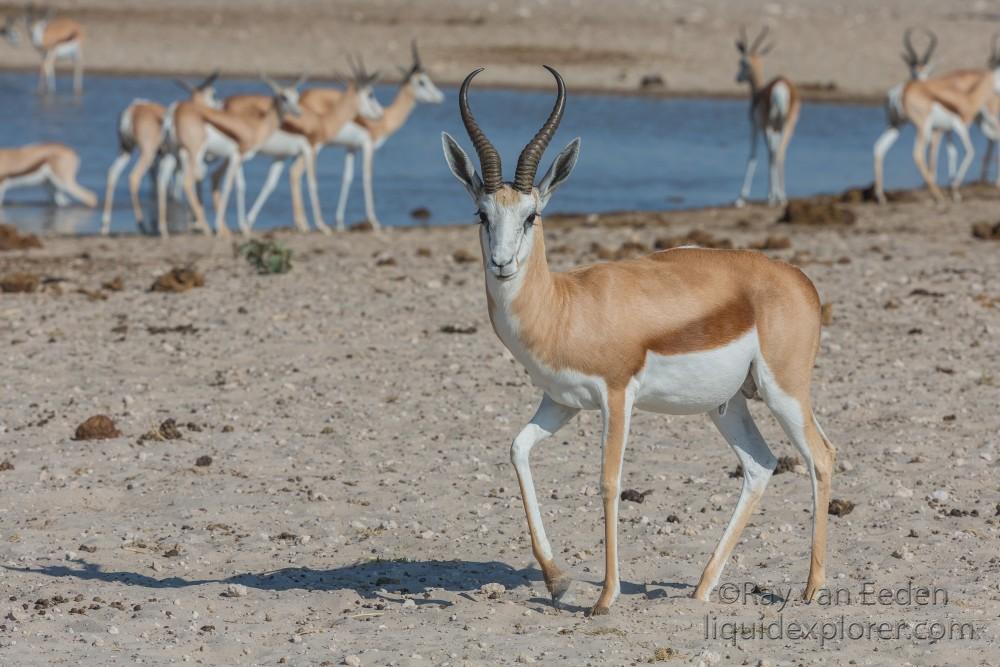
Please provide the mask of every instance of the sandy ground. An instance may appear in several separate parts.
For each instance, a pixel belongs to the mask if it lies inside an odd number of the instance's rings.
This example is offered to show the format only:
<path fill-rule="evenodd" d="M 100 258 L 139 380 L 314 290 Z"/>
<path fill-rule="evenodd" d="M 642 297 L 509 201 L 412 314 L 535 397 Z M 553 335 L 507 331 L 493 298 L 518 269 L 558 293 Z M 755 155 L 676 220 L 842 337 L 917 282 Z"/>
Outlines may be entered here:
<path fill-rule="evenodd" d="M 630 2 L 598 2 L 594 0 L 525 0 L 514 2 L 471 0 L 249 0 L 174 0 L 167 4 L 154 0 L 55 0 L 47 4 L 82 21 L 87 29 L 86 58 L 92 71 L 143 73 L 201 73 L 220 66 L 226 74 L 254 74 L 260 69 L 297 76 L 303 69 L 320 78 L 345 70 L 344 53 L 359 52 L 392 79 L 397 75 L 395 66 L 408 63 L 410 39 L 419 37 L 427 63 L 440 83 L 456 83 L 477 65 L 490 67 L 480 79 L 484 85 L 550 86 L 540 63 L 558 66 L 574 89 L 637 91 L 643 76 L 659 75 L 666 85 L 649 90 L 654 94 L 745 94 L 734 81 L 737 65 L 733 41 L 740 26 L 770 25 L 779 45 L 765 63 L 766 73 L 783 73 L 801 84 L 807 97 L 875 100 L 907 74 L 899 59 L 901 34 L 908 25 L 926 25 L 939 34 L 938 70 L 984 66 L 1000 14 L 996 3 L 983 0 L 860 0 L 783 2 L 760 0 L 646 0 Z M 19 48 L 0 43 L 0 68 L 37 67 L 38 57 L 25 40 Z M 6 3 L 7 13 L 17 12 L 23 3 Z"/>
<path fill-rule="evenodd" d="M 530 551 L 518 489 L 508 457 L 509 441 L 532 414 L 539 393 L 489 328 L 474 228 L 392 230 L 384 240 L 359 232 L 329 237 L 277 234 L 296 253 L 290 274 L 257 276 L 225 240 L 124 238 L 44 239 L 45 248 L 0 254 L 0 275 L 29 270 L 47 279 L 37 293 L 0 295 L 0 347 L 3 351 L 0 462 L 0 663 L 12 665 L 211 664 L 495 665 L 500 664 L 632 665 L 661 660 L 676 664 L 989 665 L 1000 657 L 1000 488 L 997 463 L 1000 426 L 1000 242 L 974 240 L 969 222 L 995 219 L 996 198 L 936 208 L 924 203 L 853 206 L 860 219 L 851 227 L 776 225 L 777 211 L 760 207 L 617 217 L 647 223 L 607 226 L 575 220 L 547 226 L 552 265 L 567 268 L 622 246 L 701 230 L 743 246 L 786 235 L 792 246 L 769 254 L 799 262 L 832 307 L 833 321 L 824 330 L 814 392 L 819 418 L 840 452 L 833 496 L 856 504 L 852 513 L 831 519 L 828 574 L 840 604 L 803 604 L 797 599 L 808 570 L 810 486 L 801 469 L 776 476 L 724 575 L 725 593 L 705 605 L 688 597 L 737 499 L 736 460 L 705 417 L 635 416 L 623 487 L 653 491 L 642 504 L 623 502 L 620 530 L 623 594 L 608 617 L 585 618 L 602 575 L 598 415 L 583 414 L 533 454 L 535 477 L 553 545 L 576 579 L 562 610 L 551 607 Z M 903 640 L 790 638 L 789 623 L 840 623 L 902 623 Z M 155 277 L 175 265 L 202 271 L 206 285 L 179 295 L 148 292 Z M 912 641 L 907 634 L 930 622 L 973 624 L 975 640 Z M 112 417 L 124 435 L 104 441 L 73 441 L 76 425 L 99 412 Z M 727 622 L 785 624 L 782 639 L 728 639 Z M 937 588 L 933 605 L 899 597 L 883 606 L 864 590 Z M 759 401 L 751 407 L 777 454 L 794 453 Z M 170 417 L 178 425 L 178 439 L 141 438 Z M 122 291 L 100 288 L 120 275 Z"/>

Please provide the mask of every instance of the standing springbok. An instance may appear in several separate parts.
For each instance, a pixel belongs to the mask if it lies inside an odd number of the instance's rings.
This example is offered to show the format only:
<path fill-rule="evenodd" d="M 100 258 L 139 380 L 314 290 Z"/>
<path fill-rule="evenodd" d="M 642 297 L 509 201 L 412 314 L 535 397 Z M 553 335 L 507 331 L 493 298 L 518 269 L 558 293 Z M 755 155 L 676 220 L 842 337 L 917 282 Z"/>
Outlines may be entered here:
<path fill-rule="evenodd" d="M 757 162 L 756 153 L 759 134 L 763 132 L 766 136 L 769 164 L 769 190 L 768 201 L 770 205 L 782 204 L 787 200 L 784 179 L 784 165 L 787 148 L 795 129 L 801 106 L 797 89 L 790 80 L 780 75 L 765 84 L 760 59 L 772 50 L 774 42 L 761 46 L 769 31 L 766 25 L 752 43 L 748 42 L 745 29 L 741 29 L 741 35 L 735 44 L 740 54 L 739 67 L 736 82 L 748 82 L 750 90 L 750 150 L 743 183 L 739 196 L 735 203 L 738 208 L 744 206 L 750 193 Z"/>
<path fill-rule="evenodd" d="M 42 57 L 38 86 L 38 93 L 55 92 L 55 67 L 57 60 L 70 60 L 73 64 L 73 83 L 75 95 L 83 94 L 83 45 L 85 34 L 83 26 L 76 20 L 66 17 L 53 17 L 51 9 L 47 8 L 40 13 L 29 3 L 24 16 L 24 20 L 30 41 Z M 16 46 L 20 40 L 16 27 L 16 20 L 8 17 L 0 33 Z"/>
<path fill-rule="evenodd" d="M 245 207 L 245 186 L 243 163 L 254 155 L 280 125 L 286 114 L 301 115 L 297 90 L 293 88 L 282 88 L 262 74 L 263 79 L 272 90 L 271 104 L 264 110 L 251 109 L 242 114 L 214 108 L 191 100 L 172 105 L 165 115 L 165 149 L 170 159 L 162 159 L 158 175 L 158 222 L 161 236 L 166 237 L 166 190 L 179 158 L 185 196 L 195 215 L 196 226 L 210 234 L 203 207 L 195 189 L 195 183 L 205 176 L 205 161 L 208 156 L 219 157 L 227 162 L 220 196 L 216 204 L 216 234 L 229 235 L 229 229 L 224 219 L 229 196 L 234 182 L 236 186 L 238 224 L 244 234 L 250 234 Z"/>
<path fill-rule="evenodd" d="M 605 519 L 605 577 L 602 592 L 591 613 L 605 614 L 620 591 L 617 540 L 619 491 L 630 418 L 634 408 L 671 414 L 707 413 L 738 456 L 743 470 L 743 486 L 735 511 L 702 575 L 694 596 L 706 601 L 776 465 L 776 459 L 754 424 L 744 396 L 758 392 L 806 461 L 812 478 L 813 504 L 812 556 L 805 597 L 810 600 L 823 585 L 828 507 L 835 451 L 814 419 L 810 395 L 811 375 L 820 337 L 820 302 L 813 284 L 799 269 L 756 252 L 678 248 L 636 259 L 597 264 L 559 273 L 549 271 L 540 214 L 557 188 L 571 175 L 581 143 L 576 138 L 560 154 L 535 186 L 537 165 L 558 127 L 564 111 L 565 85 L 557 72 L 547 65 L 559 88 L 552 114 L 519 155 L 513 184 L 503 182 L 500 156 L 476 122 L 467 102 L 470 82 L 482 69 L 473 70 L 460 87 L 460 114 L 480 161 L 482 177 L 458 143 L 445 132 L 442 137 L 445 159 L 477 206 L 488 310 L 496 334 L 544 393 L 536 414 L 512 442 L 511 457 L 519 482 L 533 550 L 554 601 L 565 593 L 572 579 L 556 562 L 544 529 L 529 465 L 530 449 L 565 425 L 580 409 L 599 410 L 603 417 L 601 488 Z"/>
<path fill-rule="evenodd" d="M 974 157 L 974 149 L 969 136 L 968 127 L 976 121 L 988 139 L 994 140 L 1000 137 L 1000 123 L 997 118 L 998 98 L 1000 91 L 1000 68 L 990 58 L 994 69 L 962 70 L 924 80 L 912 80 L 904 84 L 900 100 L 900 113 L 889 118 L 890 125 L 874 146 L 875 195 L 880 204 L 885 202 L 882 159 L 899 134 L 899 124 L 911 122 L 916 130 L 912 157 L 935 202 L 943 202 L 943 196 L 935 181 L 935 174 L 926 162 L 927 146 L 938 134 L 956 136 L 962 144 L 964 153 L 962 161 L 952 175 L 950 187 L 953 200 L 960 201 L 959 188 Z"/>
<path fill-rule="evenodd" d="M 338 231 L 345 229 L 346 206 L 354 174 L 356 153 L 362 153 L 362 170 L 367 216 L 374 229 L 378 229 L 380 225 L 375 213 L 372 178 L 373 174 L 373 154 L 395 133 L 405 124 L 418 102 L 438 104 L 444 101 L 444 94 L 436 87 L 422 63 L 415 39 L 411 44 L 412 62 L 410 68 L 402 68 L 403 79 L 394 100 L 385 107 L 384 114 L 375 120 L 360 113 L 352 122 L 347 123 L 331 144 L 346 149 L 340 191 L 336 212 L 336 223 Z M 303 92 L 302 105 L 307 109 L 311 103 L 318 108 L 324 108 L 334 104 L 343 93 L 335 89 L 317 89 Z M 300 193 L 300 186 L 292 189 Z"/>
<path fill-rule="evenodd" d="M 311 90 L 304 91 L 300 98 L 301 116 L 285 118 L 281 126 L 261 148 L 259 153 L 273 159 L 265 183 L 252 206 L 248 218 L 248 224 L 252 226 L 266 201 L 275 187 L 287 160 L 293 159 L 296 176 L 291 179 L 293 211 L 293 220 L 301 232 L 310 230 L 301 198 L 301 172 L 305 171 L 315 226 L 324 233 L 331 233 L 323 219 L 319 200 L 315 171 L 315 157 L 319 150 L 341 134 L 344 126 L 356 118 L 378 120 L 385 112 L 373 93 L 374 75 L 367 74 L 359 61 L 352 64 L 352 77 L 346 90 L 322 108 L 322 114 L 306 105 L 306 99 Z M 230 111 L 264 110 L 270 101 L 267 97 L 258 95 L 236 95 L 225 100 L 224 108 Z"/>
<path fill-rule="evenodd" d="M 9 188 L 44 185 L 52 192 L 55 203 L 60 206 L 68 205 L 70 197 L 74 199 L 93 209 L 97 204 L 97 195 L 77 182 L 80 159 L 76 151 L 69 147 L 58 143 L 45 143 L 28 145 L 16 148 L 0 148 L 0 207 Z"/>
<path fill-rule="evenodd" d="M 117 130 L 119 147 L 119 153 L 108 170 L 101 234 L 107 235 L 110 231 L 114 192 L 118 179 L 134 152 L 138 149 L 138 158 L 129 175 L 129 188 L 135 219 L 140 231 L 145 232 L 144 215 L 139 196 L 141 181 L 160 155 L 163 139 L 163 122 L 166 109 L 162 105 L 145 99 L 136 98 L 120 114 Z M 208 106 L 217 106 L 214 95 L 214 84 L 220 73 L 216 70 L 195 86 L 181 79 L 175 81 L 189 93 L 189 100 Z"/>
<path fill-rule="evenodd" d="M 988 182 L 989 166 L 1000 137 L 991 136 L 987 133 L 985 124 L 981 120 L 980 125 L 987 137 L 987 143 L 982 165 L 980 182 Z M 990 52 L 986 67 L 992 71 L 1000 70 L 1000 34 L 994 34 L 991 39 Z M 989 98 L 982 114 L 996 119 L 1000 119 L 1000 95 Z M 997 175 L 994 185 L 1000 189 L 1000 152 L 997 152 Z"/>

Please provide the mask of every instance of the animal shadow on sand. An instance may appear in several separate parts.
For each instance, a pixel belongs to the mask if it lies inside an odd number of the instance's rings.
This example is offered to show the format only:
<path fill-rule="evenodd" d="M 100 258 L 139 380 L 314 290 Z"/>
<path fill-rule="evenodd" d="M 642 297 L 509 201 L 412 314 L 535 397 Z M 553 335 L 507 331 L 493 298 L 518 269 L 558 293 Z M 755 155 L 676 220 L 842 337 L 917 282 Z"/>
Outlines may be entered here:
<path fill-rule="evenodd" d="M 497 561 L 432 560 L 420 561 L 398 560 L 370 560 L 332 569 L 321 570 L 304 567 L 286 568 L 259 573 L 245 573 L 219 579 L 187 579 L 180 577 L 157 578 L 133 572 L 105 570 L 101 565 L 80 559 L 69 565 L 52 565 L 30 568 L 3 566 L 9 572 L 119 584 L 155 589 L 176 589 L 215 584 L 240 584 L 248 588 L 271 591 L 303 590 L 310 591 L 354 590 L 361 597 L 370 599 L 380 597 L 382 591 L 398 594 L 417 594 L 443 590 L 459 593 L 466 597 L 488 583 L 499 583 L 509 590 L 524 586 L 537 589 L 542 577 L 539 570 L 532 568 L 518 569 Z M 622 582 L 622 594 L 641 594 L 649 598 L 668 597 L 663 589 L 650 589 L 644 585 Z M 675 583 L 657 583 L 668 588 L 683 589 L 689 586 Z M 561 604 L 568 611 L 584 610 L 575 604 Z M 534 597 L 528 602 L 549 603 L 548 598 Z M 423 603 L 451 604 L 440 600 L 424 599 Z M 600 582 L 584 582 L 597 586 Z"/>

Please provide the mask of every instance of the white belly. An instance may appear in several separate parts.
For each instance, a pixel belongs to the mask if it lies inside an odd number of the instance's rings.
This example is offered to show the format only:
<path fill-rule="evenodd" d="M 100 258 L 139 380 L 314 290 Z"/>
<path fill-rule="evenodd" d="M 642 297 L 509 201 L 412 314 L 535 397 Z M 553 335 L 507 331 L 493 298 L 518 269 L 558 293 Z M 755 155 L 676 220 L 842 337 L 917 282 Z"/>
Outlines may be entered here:
<path fill-rule="evenodd" d="M 361 148 L 366 142 L 370 141 L 370 136 L 366 130 L 355 122 L 347 122 L 331 143 L 340 146 L 351 149 Z"/>
<path fill-rule="evenodd" d="M 66 58 L 74 59 L 77 57 L 79 50 L 79 43 L 76 41 L 61 43 L 55 47 L 55 57 L 61 59 L 68 59 Z"/>
<path fill-rule="evenodd" d="M 756 328 L 722 347 L 706 351 L 675 355 L 661 355 L 648 352 L 645 366 L 636 378 L 638 386 L 634 407 L 643 410 L 672 414 L 691 414 L 707 412 L 723 404 L 739 391 L 759 350 Z"/>
<path fill-rule="evenodd" d="M 4 179 L 4 185 L 8 188 L 16 188 L 40 185 L 49 181 L 52 172 L 48 166 L 44 164 L 33 171 Z"/>
<path fill-rule="evenodd" d="M 272 133 L 264 143 L 258 148 L 258 153 L 276 159 L 284 159 L 298 156 L 306 153 L 309 149 L 308 140 L 302 135 L 284 131 L 279 129 Z"/>
<path fill-rule="evenodd" d="M 206 140 L 203 149 L 206 156 L 214 156 L 224 158 L 239 155 L 239 149 L 238 144 L 227 135 L 214 127 L 210 124 L 206 124 Z"/>

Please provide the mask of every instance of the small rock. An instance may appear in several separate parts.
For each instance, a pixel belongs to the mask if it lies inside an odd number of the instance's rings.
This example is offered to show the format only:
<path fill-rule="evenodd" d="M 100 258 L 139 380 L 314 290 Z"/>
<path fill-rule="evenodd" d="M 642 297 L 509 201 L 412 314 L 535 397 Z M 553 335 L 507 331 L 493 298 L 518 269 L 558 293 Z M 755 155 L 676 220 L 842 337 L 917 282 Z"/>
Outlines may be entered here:
<path fill-rule="evenodd" d="M 248 594 L 248 590 L 246 586 L 241 584 L 234 584 L 232 583 L 227 585 L 226 589 L 222 594 L 223 597 L 238 598 L 246 597 Z"/>
<path fill-rule="evenodd" d="M 362 663 L 359 657 L 355 655 L 347 655 L 343 660 L 342 664 L 351 667 L 361 667 Z"/>
<path fill-rule="evenodd" d="M 506 590 L 504 585 L 494 582 L 493 582 L 482 585 L 479 592 L 483 593 L 489 599 L 499 599 Z"/>
<path fill-rule="evenodd" d="M 850 501 L 841 499 L 833 499 L 829 502 L 828 513 L 834 516 L 840 517 L 845 516 L 851 513 L 855 507 L 854 503 Z"/>
<path fill-rule="evenodd" d="M 195 465 L 199 467 L 205 467 L 210 466 L 213 462 L 213 458 L 208 455 L 203 455 L 196 458 Z"/>
<path fill-rule="evenodd" d="M 403 601 L 402 606 L 404 608 L 415 608 L 416 604 L 414 600 L 408 598 Z"/>

